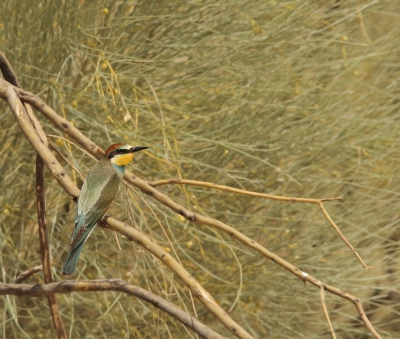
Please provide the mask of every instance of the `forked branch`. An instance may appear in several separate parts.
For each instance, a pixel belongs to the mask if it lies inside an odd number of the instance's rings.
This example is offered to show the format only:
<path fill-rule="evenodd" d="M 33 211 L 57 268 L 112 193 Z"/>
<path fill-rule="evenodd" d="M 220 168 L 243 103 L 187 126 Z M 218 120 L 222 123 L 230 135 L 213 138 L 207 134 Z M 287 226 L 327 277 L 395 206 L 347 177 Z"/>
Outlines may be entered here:
<path fill-rule="evenodd" d="M 206 307 L 225 327 L 239 338 L 249 339 L 254 338 L 230 317 L 215 301 L 209 293 L 169 254 L 144 234 L 129 226 L 119 222 L 124 228 L 128 229 L 138 237 L 134 238 L 130 234 L 130 239 L 134 240 L 146 250 L 152 253 L 169 267 L 185 284 L 191 291 Z M 44 144 L 39 135 L 33 126 L 29 121 L 29 117 L 15 90 L 16 88 L 0 78 L 0 97 L 6 101 L 10 106 L 21 129 L 26 136 L 37 153 L 42 158 L 52 174 L 71 198 L 76 202 L 79 194 L 79 190 L 64 170 L 46 144 Z M 96 145 L 92 150 L 97 148 Z"/>
<path fill-rule="evenodd" d="M 338 197 L 317 199 L 309 198 L 279 196 L 240 189 L 208 182 L 178 179 L 167 179 L 165 180 L 161 180 L 150 182 L 148 183 L 153 187 L 170 184 L 177 184 L 198 186 L 215 189 L 222 191 L 230 192 L 243 195 L 262 198 L 285 202 L 302 203 L 310 203 L 317 204 L 330 224 L 338 234 L 339 236 L 350 249 L 366 270 L 372 267 L 365 264 L 361 257 L 355 249 L 340 230 L 328 213 L 323 204 L 323 202 L 334 201 L 341 201 L 344 199 L 338 195 Z"/>
<path fill-rule="evenodd" d="M 208 339 L 228 339 L 220 335 L 173 304 L 146 290 L 122 280 L 113 279 L 107 280 L 71 281 L 55 282 L 42 285 L 14 284 L 8 284 L 0 283 L 0 295 L 9 295 L 35 297 L 53 297 L 57 294 L 68 294 L 74 292 L 86 292 L 113 291 L 125 293 L 129 295 L 134 296 L 150 303 L 164 312 L 170 315 L 179 321 L 185 326 L 201 336 L 201 338 Z"/>
<path fill-rule="evenodd" d="M 9 103 L 21 128 L 37 152 L 44 160 L 46 164 L 63 189 L 75 200 L 79 192 L 69 177 L 50 151 L 40 140 L 37 133 L 31 126 L 27 126 L 27 114 L 20 103 L 19 99 L 30 104 L 37 109 L 51 121 L 57 128 L 66 133 L 91 154 L 98 158 L 103 154 L 102 150 L 65 119 L 60 116 L 39 98 L 31 93 L 14 87 L 4 81 L 0 80 L 0 96 Z M 228 225 L 210 217 L 197 214 L 190 211 L 172 200 L 166 195 L 156 189 L 149 183 L 128 172 L 124 178 L 130 183 L 138 188 L 143 192 L 191 221 L 216 228 L 228 234 L 248 247 L 253 249 L 281 266 L 304 282 L 308 282 L 320 289 L 322 288 L 327 291 L 350 301 L 355 305 L 367 329 L 377 338 L 381 338 L 367 318 L 360 302 L 356 297 L 337 288 L 321 282 L 268 250 L 256 242 Z M 107 222 L 110 228 L 126 236 L 129 240 L 134 241 L 154 255 L 180 277 L 183 281 L 198 298 L 216 317 L 223 324 L 233 333 L 240 338 L 253 338 L 249 334 L 231 319 L 204 289 L 178 262 L 151 239 L 141 232 L 113 218 L 108 218 Z M 326 200 L 321 198 L 321 202 Z"/>

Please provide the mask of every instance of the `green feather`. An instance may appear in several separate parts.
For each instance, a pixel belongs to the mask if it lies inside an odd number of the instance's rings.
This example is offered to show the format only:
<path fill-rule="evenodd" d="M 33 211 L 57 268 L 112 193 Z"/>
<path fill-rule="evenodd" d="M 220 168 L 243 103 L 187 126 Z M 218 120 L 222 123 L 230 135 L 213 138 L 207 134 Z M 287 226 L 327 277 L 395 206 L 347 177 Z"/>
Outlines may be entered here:
<path fill-rule="evenodd" d="M 76 266 L 79 256 L 87 239 L 90 235 L 99 220 L 103 217 L 112 201 L 118 192 L 122 177 L 113 166 L 108 159 L 104 158 L 91 169 L 82 187 L 81 193 L 78 200 L 77 206 L 77 210 L 75 218 L 75 227 L 69 245 L 69 252 L 63 268 L 63 274 L 67 275 L 75 273 Z"/>

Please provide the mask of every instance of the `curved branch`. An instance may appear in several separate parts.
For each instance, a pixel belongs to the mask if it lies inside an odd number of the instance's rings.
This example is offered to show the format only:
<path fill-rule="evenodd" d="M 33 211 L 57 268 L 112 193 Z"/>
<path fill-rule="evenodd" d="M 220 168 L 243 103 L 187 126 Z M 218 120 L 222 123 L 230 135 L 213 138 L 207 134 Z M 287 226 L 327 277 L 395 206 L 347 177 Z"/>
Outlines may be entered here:
<path fill-rule="evenodd" d="M 134 296 L 150 303 L 161 310 L 167 313 L 198 334 L 203 338 L 208 339 L 227 339 L 214 331 L 173 304 L 146 290 L 122 280 L 116 279 L 105 280 L 73 281 L 54 282 L 43 285 L 13 284 L 8 284 L 0 283 L 0 295 L 8 295 L 36 297 L 49 297 L 55 294 L 68 294 L 74 292 L 116 291 L 125 293 Z"/>
<path fill-rule="evenodd" d="M 37 156 L 36 163 L 36 183 L 37 205 L 39 232 L 39 236 L 42 258 L 42 267 L 46 283 L 53 282 L 53 277 L 51 271 L 50 255 L 45 218 L 45 206 L 44 183 L 44 163 L 38 154 Z M 55 295 L 50 295 L 48 299 L 50 310 L 55 328 L 59 339 L 66 339 L 67 335 L 61 317 L 57 301 Z M 8 61 L 4 54 L 0 50 L 0 69 L 6 80 L 17 87 L 21 87 L 17 77 L 11 65 Z M 25 106 L 30 122 L 43 143 L 47 144 L 47 139 L 45 134 L 30 105 L 26 104 Z M 24 272 L 29 274 L 33 274 L 34 270 L 31 272 Z M 22 281 L 17 278 L 16 281 Z M 19 279 L 26 277 L 26 275 L 22 277 Z"/>
<path fill-rule="evenodd" d="M 51 269 L 50 251 L 47 234 L 47 228 L 45 214 L 45 203 L 44 170 L 45 168 L 43 159 L 37 154 L 36 161 L 36 186 L 37 208 L 39 231 L 39 240 L 41 251 L 43 271 L 46 284 L 54 281 Z M 60 315 L 59 308 L 55 295 L 50 295 L 47 297 L 54 325 L 59 339 L 66 339 L 67 335 Z"/>
<path fill-rule="evenodd" d="M 39 265 L 21 273 L 13 282 L 15 284 L 19 284 L 23 281 L 28 279 L 34 274 L 42 270 L 43 269 L 43 265 Z"/>
<path fill-rule="evenodd" d="M 365 269 L 368 270 L 372 266 L 367 266 L 356 250 L 347 239 L 325 209 L 323 202 L 334 201 L 341 201 L 344 199 L 340 196 L 336 197 L 317 199 L 280 196 L 244 190 L 223 185 L 219 185 L 214 183 L 191 180 L 175 179 L 167 179 L 165 180 L 160 180 L 149 182 L 149 185 L 153 187 L 170 184 L 180 184 L 197 186 L 215 189 L 222 191 L 225 191 L 243 195 L 280 201 L 299 203 L 310 203 L 317 204 L 320 208 L 324 216 L 343 241 L 350 249 Z"/>
<path fill-rule="evenodd" d="M 17 77 L 11 65 L 5 55 L 0 51 L 0 69 L 6 81 L 17 87 L 21 87 Z"/>
<path fill-rule="evenodd" d="M 358 298 L 335 287 L 322 282 L 303 271 L 271 252 L 255 241 L 249 238 L 228 225 L 210 217 L 197 214 L 190 211 L 150 185 L 147 181 L 141 179 L 130 172 L 126 170 L 124 178 L 131 184 L 138 188 L 144 193 L 150 196 L 177 213 L 185 217 L 187 220 L 216 228 L 228 234 L 248 247 L 258 252 L 272 261 L 273 261 L 303 281 L 308 282 L 320 289 L 322 285 L 325 290 L 349 301 L 354 304 L 367 329 L 372 333 L 375 338 L 381 339 L 381 337 L 376 331 L 368 319 Z M 56 126 L 66 133 L 80 145 L 84 147 L 87 151 L 98 159 L 101 157 L 104 152 L 88 138 L 81 133 L 80 131 L 43 102 L 40 98 L 29 92 L 16 88 L 15 90 L 23 101 L 27 102 L 38 110 Z M 70 185 L 64 182 L 61 186 L 70 194 L 66 189 Z M 162 248 L 150 241 L 150 245 L 157 246 L 162 252 Z M 128 228 L 134 232 L 142 233 L 131 227 Z M 2 85 L 0 80 L 0 96 L 2 96 Z M 224 322 L 220 319 L 220 314 L 215 316 L 226 326 Z M 128 229 L 127 225 L 122 223 L 125 227 L 121 227 L 121 233 L 123 228 Z M 60 181 L 64 181 L 71 180 L 67 177 Z M 165 258 L 173 258 L 167 253 Z M 131 240 L 136 241 L 132 235 Z M 53 164 L 48 164 L 49 169 Z M 61 129 L 59 126 L 65 126 Z M 35 145 L 31 145 L 36 149 Z M 149 249 L 144 246 L 147 251 Z"/>
<path fill-rule="evenodd" d="M 265 198 L 283 201 L 310 203 L 314 203 L 318 204 L 325 217 L 341 238 L 354 254 L 366 270 L 371 267 L 365 264 L 361 257 L 355 249 L 345 237 L 338 227 L 330 217 L 323 206 L 323 202 L 335 200 L 342 200 L 342 197 L 326 198 L 320 199 L 298 198 L 277 196 L 261 193 L 247 191 L 220 185 L 189 180 L 179 180 L 169 179 L 147 183 L 147 187 L 153 187 L 169 183 L 183 183 L 214 188 L 225 191 L 230 191 L 236 193 Z M 98 159 L 104 154 L 104 151 L 95 144 L 65 119 L 60 116 L 52 109 L 48 106 L 37 96 L 29 92 L 16 87 L 15 89 L 20 98 L 34 107 L 53 123 L 55 127 L 66 133 L 80 145 L 84 147 L 88 152 Z M 188 212 L 188 210 L 182 207 L 181 210 L 186 211 L 182 215 L 190 221 L 194 221 L 187 216 L 196 216 L 196 214 Z M 127 170 L 125 177 L 131 184 L 136 185 L 129 178 L 129 173 Z M 207 223 L 208 226 L 215 226 L 211 223 Z M 207 217 L 209 221 L 214 219 Z M 168 201 L 166 195 L 164 200 Z M 173 209 L 168 203 L 167 206 Z M 177 213 L 181 214 L 176 210 Z"/>
<path fill-rule="evenodd" d="M 67 193 L 76 202 L 77 198 L 79 194 L 79 190 L 64 170 L 48 147 L 43 143 L 34 127 L 28 121 L 29 117 L 16 92 L 16 88 L 4 81 L 0 79 L 0 97 L 4 99 L 10 106 L 20 127 L 38 154 L 44 161 L 52 174 Z M 230 317 L 214 300 L 208 292 L 169 254 L 145 235 L 141 232 L 129 226 L 132 234 L 136 234 L 138 240 L 137 243 L 153 254 L 166 264 L 186 285 L 198 298 L 206 307 L 225 327 L 239 338 L 252 339 L 253 337 Z M 91 142 L 90 143 L 95 146 L 92 150 L 96 149 L 98 152 L 99 148 Z M 129 228 L 124 224 L 119 222 L 125 228 Z M 137 239 L 130 236 L 133 240 Z"/>
<path fill-rule="evenodd" d="M 240 189 L 235 188 L 223 185 L 219 185 L 214 183 L 198 181 L 193 180 L 175 179 L 167 179 L 163 180 L 160 180 L 149 182 L 149 185 L 153 187 L 170 184 L 178 184 L 198 186 L 216 189 L 222 191 L 231 192 L 248 196 L 257 197 L 275 200 L 280 201 L 292 202 L 307 203 L 313 203 L 318 204 L 324 201 L 341 201 L 344 199 L 338 195 L 338 197 L 317 199 L 279 196 L 263 193 L 256 192 Z"/>

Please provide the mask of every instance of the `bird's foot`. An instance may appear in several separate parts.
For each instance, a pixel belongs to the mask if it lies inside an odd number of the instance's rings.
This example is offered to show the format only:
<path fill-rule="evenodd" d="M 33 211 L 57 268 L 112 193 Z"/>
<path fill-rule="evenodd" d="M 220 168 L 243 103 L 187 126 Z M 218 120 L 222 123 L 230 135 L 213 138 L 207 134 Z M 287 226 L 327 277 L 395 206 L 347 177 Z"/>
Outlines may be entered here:
<path fill-rule="evenodd" d="M 102 219 L 98 221 L 98 225 L 104 228 L 108 228 L 108 226 L 107 221 L 110 216 L 111 215 L 106 212 Z"/>

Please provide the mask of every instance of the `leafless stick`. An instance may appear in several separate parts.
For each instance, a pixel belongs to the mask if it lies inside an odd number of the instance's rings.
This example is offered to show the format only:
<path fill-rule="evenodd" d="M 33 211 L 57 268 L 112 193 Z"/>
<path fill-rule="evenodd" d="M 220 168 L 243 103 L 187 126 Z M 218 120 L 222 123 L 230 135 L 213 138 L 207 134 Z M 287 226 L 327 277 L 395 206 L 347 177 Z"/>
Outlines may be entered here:
<path fill-rule="evenodd" d="M 54 146 L 54 144 L 50 142 L 49 147 L 56 152 L 77 174 L 78 172 L 78 174 L 82 180 L 82 182 L 85 178 L 83 174 L 68 160 L 58 148 Z"/>
<path fill-rule="evenodd" d="M 355 249 L 343 234 L 339 228 L 330 216 L 326 209 L 325 208 L 322 202 L 319 202 L 318 204 L 324 215 L 334 229 L 335 229 L 339 236 L 345 243 L 350 249 L 361 263 L 365 269 L 366 271 L 371 268 L 374 268 L 371 266 L 367 266 L 364 262 L 361 257 Z"/>
<path fill-rule="evenodd" d="M 181 205 L 175 202 L 167 196 L 148 184 L 149 183 L 126 171 L 125 178 L 128 182 L 140 189 L 140 190 L 189 220 L 220 229 L 245 245 L 255 250 L 284 268 L 292 274 L 304 281 L 308 281 L 313 285 L 319 287 L 323 284 L 325 290 L 331 293 L 348 300 L 355 305 L 367 329 L 372 333 L 375 338 L 381 339 L 381 337 L 376 331 L 366 316 L 359 299 L 354 296 L 337 288 L 324 283 L 312 277 L 273 253 L 269 251 L 259 244 L 231 227 L 219 221 L 209 217 L 199 215 L 188 210 Z M 26 91 L 19 89 L 14 89 L 22 99 L 27 102 L 37 109 L 44 115 L 57 127 L 64 126 L 61 130 L 65 132 L 90 153 L 97 158 L 102 157 L 103 151 L 89 139 L 73 126 L 65 119 L 61 117 L 38 97 Z M 52 168 L 52 172 L 55 177 L 60 183 L 61 187 L 71 196 L 73 191 L 77 189 L 69 184 L 70 178 L 64 176 L 62 180 L 58 180 L 56 167 L 60 164 L 47 163 L 48 167 Z M 4 88 L 0 78 L 0 95 L 4 100 L 9 101 L 3 94 Z M 32 145 L 38 152 L 38 147 L 33 144 Z M 132 228 L 133 231 L 138 231 Z"/>
<path fill-rule="evenodd" d="M 4 81 L 0 79 L 0 97 L 4 99 L 9 105 L 13 111 L 15 117 L 21 129 L 24 133 L 37 153 L 41 156 L 47 166 L 60 185 L 69 195 L 75 202 L 79 194 L 79 190 L 64 170 L 47 146 L 44 145 L 36 131 L 28 120 L 29 118 L 23 106 L 16 93 L 16 88 Z M 238 324 L 217 304 L 206 290 L 171 256 L 151 240 L 149 240 L 154 250 L 158 253 L 163 253 L 164 257 L 167 261 L 172 263 L 171 267 L 175 269 L 174 271 L 184 282 L 187 286 L 220 322 L 229 330 L 239 338 L 249 339 L 254 338 Z M 90 142 L 94 146 L 91 150 L 98 150 L 97 146 Z M 137 231 L 139 235 L 148 238 L 142 233 Z M 145 249 L 149 251 L 149 246 L 146 246 Z M 144 244 L 137 242 L 142 246 Z"/>
<path fill-rule="evenodd" d="M 153 187 L 170 184 L 180 184 L 198 186 L 216 189 L 221 191 L 225 191 L 239 194 L 249 196 L 269 199 L 279 201 L 301 203 L 309 203 L 318 204 L 327 220 L 338 234 L 345 244 L 348 246 L 365 269 L 372 268 L 371 266 L 367 266 L 362 259 L 355 249 L 343 234 L 328 213 L 324 207 L 322 202 L 342 200 L 344 199 L 340 197 L 325 198 L 319 199 L 295 197 L 278 196 L 264 193 L 254 192 L 213 183 L 192 180 L 174 179 L 167 179 L 165 180 L 159 180 L 148 183 Z"/>
<path fill-rule="evenodd" d="M 303 198 L 293 197 L 279 196 L 240 189 L 239 189 L 223 185 L 219 185 L 214 183 L 198 181 L 193 180 L 175 179 L 168 179 L 164 180 L 159 180 L 148 183 L 153 187 L 170 184 L 180 184 L 198 186 L 216 189 L 221 191 L 225 191 L 250 196 L 288 202 L 311 203 L 319 203 L 322 201 L 328 201 L 343 200 L 342 197 L 325 198 L 321 199 Z"/>
<path fill-rule="evenodd" d="M 21 87 L 17 77 L 11 65 L 5 55 L 0 51 L 0 68 L 3 75 L 6 81 L 17 87 Z"/>
<path fill-rule="evenodd" d="M 47 234 L 47 227 L 45 215 L 45 199 L 44 176 L 44 163 L 41 157 L 37 154 L 36 163 L 36 185 L 37 207 L 39 230 L 39 239 L 42 257 L 42 263 L 45 282 L 50 283 L 54 281 L 51 270 L 50 252 Z M 60 315 L 59 308 L 55 294 L 47 296 L 51 313 L 58 338 L 63 339 L 67 339 L 67 335 Z"/>
<path fill-rule="evenodd" d="M 52 109 L 48 106 L 38 97 L 31 93 L 18 88 L 15 89 L 21 99 L 34 107 L 49 119 L 57 128 L 66 133 L 89 152 L 98 159 L 101 157 L 104 152 L 96 145 L 65 119 L 60 116 Z M 196 186 L 205 186 L 222 190 L 231 191 L 236 193 L 249 195 L 283 201 L 301 202 L 308 203 L 316 203 L 321 207 L 325 217 L 341 238 L 352 251 L 365 269 L 367 270 L 371 266 L 366 265 L 355 249 L 346 238 L 323 207 L 323 202 L 343 199 L 340 197 L 316 199 L 302 198 L 283 197 L 231 188 L 225 186 L 188 180 L 191 184 L 200 183 Z M 177 180 L 173 179 L 173 182 L 170 179 L 166 181 L 156 181 L 146 186 L 157 186 L 162 184 L 171 183 L 182 183 L 183 180 Z M 133 184 L 133 183 L 129 181 L 129 171 L 125 177 L 128 181 Z"/>
<path fill-rule="evenodd" d="M 330 320 L 328 311 L 326 306 L 324 292 L 324 287 L 322 284 L 320 287 L 320 294 L 321 302 L 323 309 L 330 331 L 331 335 L 332 335 L 332 339 L 336 339 L 336 336 Z"/>
<path fill-rule="evenodd" d="M 51 272 L 51 265 L 45 218 L 45 207 L 44 184 L 44 164 L 42 159 L 37 154 L 36 167 L 36 182 L 37 204 L 39 231 L 39 235 L 42 257 L 42 265 L 46 283 L 52 282 L 53 278 Z M 55 295 L 50 295 L 48 299 L 50 309 L 57 334 L 59 339 L 66 339 L 67 337 L 60 313 L 57 301 Z M 6 80 L 13 84 L 14 86 L 21 87 L 17 77 L 11 65 L 8 61 L 4 54 L 0 51 L 0 68 Z M 26 104 L 25 108 L 31 124 L 36 131 L 42 143 L 47 144 L 47 139 L 45 134 L 30 105 Z"/>
<path fill-rule="evenodd" d="M 361 257 L 340 230 L 326 211 L 323 205 L 323 202 L 335 200 L 342 200 L 342 197 L 326 198 L 321 199 L 299 198 L 276 196 L 267 194 L 247 191 L 228 187 L 211 183 L 198 182 L 190 180 L 181 180 L 170 179 L 166 180 L 157 181 L 150 183 L 153 187 L 169 183 L 181 183 L 214 188 L 225 191 L 230 191 L 236 193 L 259 197 L 267 198 L 282 201 L 300 202 L 309 203 L 314 203 L 318 204 L 328 221 L 345 243 L 351 250 L 366 270 L 371 267 L 365 264 Z M 101 149 L 92 142 L 73 126 L 65 119 L 61 117 L 38 97 L 26 91 L 15 88 L 22 100 L 28 103 L 37 109 L 51 121 L 56 127 L 65 132 L 88 151 L 97 158 L 100 158 L 103 153 Z"/>
<path fill-rule="evenodd" d="M 36 266 L 28 270 L 23 272 L 15 279 L 13 283 L 16 284 L 18 284 L 25 280 L 29 278 L 34 274 L 42 270 L 44 266 L 40 265 L 38 266 Z"/>
<path fill-rule="evenodd" d="M 55 282 L 42 285 L 14 284 L 8 284 L 0 283 L 0 295 L 9 295 L 33 297 L 48 297 L 57 294 L 66 294 L 74 292 L 116 291 L 125 293 L 134 296 L 150 303 L 161 310 L 167 313 L 195 332 L 202 338 L 207 339 L 228 339 L 220 335 L 184 311 L 173 304 L 146 290 L 122 280 L 113 279 L 107 280 L 71 281 Z"/>

